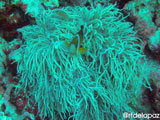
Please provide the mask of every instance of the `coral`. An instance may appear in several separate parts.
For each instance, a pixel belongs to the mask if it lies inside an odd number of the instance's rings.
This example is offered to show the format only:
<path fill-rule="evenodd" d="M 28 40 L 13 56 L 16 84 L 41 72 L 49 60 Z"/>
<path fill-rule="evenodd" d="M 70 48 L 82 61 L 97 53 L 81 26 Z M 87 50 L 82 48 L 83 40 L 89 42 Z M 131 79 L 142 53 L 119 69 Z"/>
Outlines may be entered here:
<path fill-rule="evenodd" d="M 159 26 L 159 18 L 160 14 L 159 10 L 160 12 L 159 5 L 159 0 L 152 1 L 146 0 L 142 1 L 138 0 L 133 0 L 135 1 L 131 1 L 125 5 L 124 9 L 131 13 L 132 17 L 131 19 L 135 22 L 135 28 L 138 32 L 139 36 L 141 36 L 142 40 L 148 43 L 149 45 L 150 43 L 149 38 L 154 35 Z"/>
<path fill-rule="evenodd" d="M 59 6 L 59 1 L 57 0 L 36 0 L 38 1 L 32 0 L 22 0 L 23 5 L 26 5 L 26 11 L 25 12 L 30 14 L 31 16 L 35 17 L 40 14 L 40 12 L 44 11 L 46 9 L 52 9 Z"/>
<path fill-rule="evenodd" d="M 17 92 L 23 91 L 30 100 L 38 106 L 38 112 L 42 118 L 48 117 L 49 119 L 56 120 L 71 118 L 78 120 L 100 120 L 123 119 L 122 114 L 124 112 L 135 112 L 138 105 L 138 100 L 141 93 L 141 88 L 143 84 L 146 87 L 150 88 L 148 81 L 149 71 L 141 61 L 143 57 L 142 52 L 141 45 L 135 42 L 142 42 L 135 36 L 136 32 L 133 31 L 132 23 L 124 22 L 125 18 L 121 12 L 112 5 L 105 7 L 97 5 L 97 8 L 77 7 L 67 7 L 51 10 L 43 10 L 36 16 L 36 25 L 26 26 L 17 30 L 21 32 L 24 40 L 25 40 L 24 44 L 19 48 L 10 54 L 10 59 L 14 59 L 17 64 L 17 71 L 19 82 Z M 87 48 L 87 51 L 83 54 L 79 53 L 80 48 Z M 82 40 L 79 32 L 82 28 L 83 34 Z M 72 42 L 76 37 L 77 43 Z M 74 53 L 75 47 L 77 51 Z"/>
<path fill-rule="evenodd" d="M 1 107 L 0 112 L 0 120 L 22 120 L 28 117 L 31 119 L 35 119 L 34 115 L 31 114 L 26 111 L 22 111 L 24 112 L 20 115 L 17 113 L 16 112 L 16 107 L 9 102 L 8 99 L 9 101 L 9 96 L 6 94 L 8 92 L 7 89 L 5 94 L 4 92 L 4 95 L 0 94 L 0 109 Z M 8 89 L 10 89 L 9 86 Z"/>
<path fill-rule="evenodd" d="M 149 43 L 149 45 L 150 49 L 156 52 L 157 51 L 156 50 L 160 49 L 160 28 L 158 28 L 158 29 L 155 33 L 155 35 L 150 36 Z M 158 51 L 157 52 L 159 52 L 160 50 Z"/>
<path fill-rule="evenodd" d="M 84 4 L 85 4 L 89 1 L 87 0 L 70 0 L 70 2 L 74 5 L 84 6 Z"/>
<path fill-rule="evenodd" d="M 132 18 L 136 19 L 135 24 L 135 28 L 138 32 L 138 34 L 143 38 L 141 39 L 147 41 L 147 38 L 153 34 L 156 29 L 156 27 L 152 19 L 154 16 L 154 14 L 153 14 L 155 10 L 154 7 L 154 1 L 152 2 L 151 0 L 151 2 L 147 0 L 142 1 L 138 0 L 134 0 L 136 1 L 131 1 L 127 4 L 125 5 L 124 9 L 130 12 L 132 16 Z"/>
<path fill-rule="evenodd" d="M 1 1 L 0 2 L 0 9 L 4 9 L 5 2 Z"/>
<path fill-rule="evenodd" d="M 156 31 L 154 35 L 150 36 L 148 43 L 150 49 L 156 57 L 156 58 L 159 62 L 160 64 L 160 29 L 159 27 L 157 31 Z"/>
<path fill-rule="evenodd" d="M 14 40 L 12 39 L 17 38 L 18 34 L 18 31 L 17 33 L 16 29 L 24 26 L 28 24 L 29 22 L 26 16 L 25 14 L 24 16 L 24 12 L 20 9 L 20 7 L 16 5 L 10 5 L 6 4 L 5 7 L 5 9 L 0 10 L 0 30 L 2 33 L 3 38 L 7 41 L 9 41 L 7 42 Z"/>
<path fill-rule="evenodd" d="M 53 8 L 56 7 L 54 6 L 59 7 L 59 0 L 41 0 L 39 1 L 47 7 Z"/>
<path fill-rule="evenodd" d="M 4 52 L 3 51 L 7 45 L 7 43 L 4 39 L 0 37 L 0 75 L 1 77 L 3 70 L 4 72 L 3 62 L 6 58 L 6 56 Z"/>
<path fill-rule="evenodd" d="M 31 0 L 22 0 L 23 5 L 26 5 L 26 12 L 25 10 L 26 14 L 27 14 L 27 13 L 31 15 L 32 16 L 36 16 L 40 13 L 38 12 L 44 10 L 44 7 L 42 6 L 40 1 L 38 0 L 37 1 Z"/>

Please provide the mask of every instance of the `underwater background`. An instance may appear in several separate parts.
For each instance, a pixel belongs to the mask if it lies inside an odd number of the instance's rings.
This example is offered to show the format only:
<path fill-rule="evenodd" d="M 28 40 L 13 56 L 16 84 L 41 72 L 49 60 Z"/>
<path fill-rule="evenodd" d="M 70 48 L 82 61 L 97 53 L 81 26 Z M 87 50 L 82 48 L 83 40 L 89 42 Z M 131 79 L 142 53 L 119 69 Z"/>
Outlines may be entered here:
<path fill-rule="evenodd" d="M 137 119 L 142 120 L 151 119 L 149 120 L 160 119 L 160 0 L 0 0 L 0 120 L 132 120 Z"/>

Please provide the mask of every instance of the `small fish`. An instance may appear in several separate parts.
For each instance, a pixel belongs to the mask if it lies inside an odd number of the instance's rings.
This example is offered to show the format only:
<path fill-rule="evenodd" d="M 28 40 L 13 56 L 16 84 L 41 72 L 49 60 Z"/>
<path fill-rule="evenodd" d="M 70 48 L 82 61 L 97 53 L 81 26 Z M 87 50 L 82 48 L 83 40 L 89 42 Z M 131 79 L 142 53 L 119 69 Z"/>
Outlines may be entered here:
<path fill-rule="evenodd" d="M 81 29 L 78 33 L 80 40 L 80 44 L 82 44 L 83 38 L 83 27 L 84 29 L 83 25 L 81 25 Z M 72 41 L 70 44 L 75 44 L 77 47 L 78 43 L 78 37 L 76 36 Z"/>
<path fill-rule="evenodd" d="M 78 33 L 78 36 L 77 36 L 73 39 L 71 43 L 69 43 L 66 41 L 65 40 L 65 45 L 70 48 L 71 52 L 75 54 L 77 53 L 75 52 L 78 52 L 82 54 L 86 53 L 87 49 L 87 48 L 80 47 L 81 43 L 82 45 L 83 37 L 83 26 L 82 24 L 81 29 Z M 75 47 L 76 45 L 77 47 L 78 48 Z"/>
<path fill-rule="evenodd" d="M 69 15 L 63 10 L 58 9 L 56 10 L 56 14 L 58 14 L 57 18 L 58 17 L 59 17 L 63 19 L 70 19 Z"/>

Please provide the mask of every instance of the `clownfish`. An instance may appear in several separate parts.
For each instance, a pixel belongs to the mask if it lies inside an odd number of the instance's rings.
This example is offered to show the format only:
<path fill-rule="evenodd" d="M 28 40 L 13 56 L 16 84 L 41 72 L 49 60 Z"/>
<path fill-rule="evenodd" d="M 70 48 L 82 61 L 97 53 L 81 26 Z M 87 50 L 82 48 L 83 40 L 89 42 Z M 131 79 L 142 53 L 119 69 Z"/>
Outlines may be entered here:
<path fill-rule="evenodd" d="M 69 48 L 71 53 L 76 54 L 78 52 L 82 54 L 86 53 L 87 51 L 87 47 L 84 48 L 82 47 L 81 46 L 83 39 L 83 26 L 82 24 L 81 29 L 78 33 L 76 37 L 73 39 L 71 43 L 70 43 L 66 41 L 65 40 L 65 45 Z"/>

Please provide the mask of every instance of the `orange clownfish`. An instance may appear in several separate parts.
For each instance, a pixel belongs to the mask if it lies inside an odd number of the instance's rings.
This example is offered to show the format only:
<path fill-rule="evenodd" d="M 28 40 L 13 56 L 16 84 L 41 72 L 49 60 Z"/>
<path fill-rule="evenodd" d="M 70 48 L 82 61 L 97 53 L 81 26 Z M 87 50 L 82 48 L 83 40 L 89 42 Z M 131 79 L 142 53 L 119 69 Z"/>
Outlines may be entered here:
<path fill-rule="evenodd" d="M 70 47 L 71 52 L 75 54 L 78 52 L 82 54 L 86 53 L 87 49 L 86 47 L 84 48 L 80 46 L 82 44 L 83 38 L 83 26 L 82 24 L 81 29 L 78 33 L 76 37 L 73 39 L 71 43 L 69 43 L 66 41 L 65 40 L 65 44 L 69 49 Z"/>

